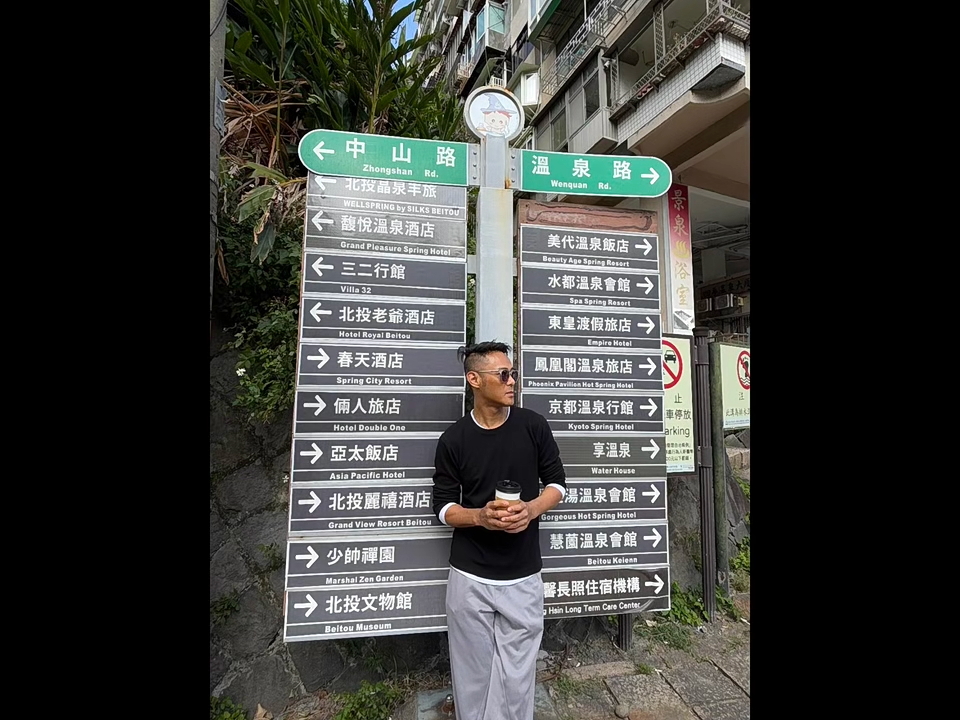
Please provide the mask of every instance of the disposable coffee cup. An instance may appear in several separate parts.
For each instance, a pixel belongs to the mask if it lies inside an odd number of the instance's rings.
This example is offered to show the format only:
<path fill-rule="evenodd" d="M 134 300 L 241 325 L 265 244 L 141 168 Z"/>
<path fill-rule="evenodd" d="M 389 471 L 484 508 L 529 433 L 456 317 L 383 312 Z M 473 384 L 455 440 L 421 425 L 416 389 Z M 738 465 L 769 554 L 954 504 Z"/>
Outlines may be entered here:
<path fill-rule="evenodd" d="M 500 480 L 496 486 L 495 497 L 497 500 L 516 501 L 520 500 L 521 489 L 518 483 L 508 480 Z"/>

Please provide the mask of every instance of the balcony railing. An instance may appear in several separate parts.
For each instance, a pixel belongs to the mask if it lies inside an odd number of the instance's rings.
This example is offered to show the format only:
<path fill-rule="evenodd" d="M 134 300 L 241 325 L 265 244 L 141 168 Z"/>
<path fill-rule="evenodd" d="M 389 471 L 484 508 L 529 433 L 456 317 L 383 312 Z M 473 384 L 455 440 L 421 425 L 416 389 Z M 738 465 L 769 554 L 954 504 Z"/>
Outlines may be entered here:
<path fill-rule="evenodd" d="M 578 65 L 584 56 L 600 43 L 623 13 L 622 9 L 614 4 L 614 0 L 601 0 L 589 15 L 584 23 L 571 38 L 562 51 L 557 55 L 553 64 L 541 72 L 541 90 L 548 95 L 555 95 L 564 82 Z"/>
<path fill-rule="evenodd" d="M 744 41 L 750 37 L 750 15 L 731 7 L 726 0 L 721 1 L 709 9 L 702 19 L 667 52 L 655 62 L 651 69 L 611 104 L 611 118 L 621 115 L 629 103 L 636 103 L 658 86 L 695 51 L 719 33 L 724 32 Z"/>

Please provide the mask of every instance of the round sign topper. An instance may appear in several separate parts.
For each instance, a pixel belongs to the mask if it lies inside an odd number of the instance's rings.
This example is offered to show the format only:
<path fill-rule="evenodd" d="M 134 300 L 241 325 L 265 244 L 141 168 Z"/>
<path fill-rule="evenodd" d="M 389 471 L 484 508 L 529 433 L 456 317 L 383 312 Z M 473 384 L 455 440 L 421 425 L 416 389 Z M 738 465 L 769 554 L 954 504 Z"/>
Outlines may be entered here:
<path fill-rule="evenodd" d="M 464 120 L 469 130 L 478 138 L 494 135 L 503 137 L 508 141 L 518 136 L 523 129 L 525 120 L 523 110 L 517 98 L 510 92 L 503 88 L 494 86 L 482 86 L 471 92 L 464 105 Z"/>

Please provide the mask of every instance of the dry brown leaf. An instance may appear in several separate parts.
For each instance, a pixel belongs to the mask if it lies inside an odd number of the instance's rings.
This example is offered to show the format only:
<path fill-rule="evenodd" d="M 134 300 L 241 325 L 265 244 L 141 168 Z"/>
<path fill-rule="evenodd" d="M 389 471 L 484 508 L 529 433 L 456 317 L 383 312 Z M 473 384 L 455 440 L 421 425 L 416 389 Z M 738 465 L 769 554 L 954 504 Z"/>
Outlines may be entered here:
<path fill-rule="evenodd" d="M 253 720 L 273 720 L 273 714 L 266 710 L 258 703 L 256 712 Z"/>

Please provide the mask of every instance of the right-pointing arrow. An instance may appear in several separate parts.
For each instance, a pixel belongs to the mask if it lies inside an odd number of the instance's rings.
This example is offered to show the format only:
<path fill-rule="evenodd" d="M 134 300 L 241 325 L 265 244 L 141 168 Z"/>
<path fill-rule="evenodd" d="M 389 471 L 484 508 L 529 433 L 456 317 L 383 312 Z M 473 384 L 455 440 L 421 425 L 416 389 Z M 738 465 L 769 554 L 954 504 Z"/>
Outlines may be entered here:
<path fill-rule="evenodd" d="M 652 535 L 642 537 L 645 540 L 653 540 L 652 547 L 655 548 L 661 540 L 663 538 L 655 528 L 651 528 Z"/>
<path fill-rule="evenodd" d="M 651 281 L 649 277 L 645 277 L 644 283 L 636 283 L 636 287 L 640 288 L 645 287 L 646 289 L 645 294 L 649 294 L 654 287 L 654 285 Z"/>
<path fill-rule="evenodd" d="M 639 405 L 639 408 L 645 409 L 649 409 L 648 417 L 652 417 L 656 411 L 658 407 L 651 397 L 648 404 L 644 405 Z"/>
<path fill-rule="evenodd" d="M 642 451 L 651 452 L 651 460 L 656 457 L 656 456 L 660 450 L 660 448 L 654 440 L 650 438 L 650 445 L 641 448 Z"/>
<path fill-rule="evenodd" d="M 647 364 L 645 365 L 642 364 L 638 366 L 638 369 L 645 367 L 649 368 L 647 373 L 649 377 L 658 368 L 652 359 L 652 358 L 647 358 Z"/>
<path fill-rule="evenodd" d="M 659 594 L 664 584 L 663 580 L 658 576 L 660 575 L 655 574 L 655 578 L 656 582 L 645 581 L 645 586 L 651 587 L 655 587 L 655 594 Z"/>
<path fill-rule="evenodd" d="M 641 174 L 640 177 L 645 178 L 650 178 L 650 184 L 652 185 L 658 180 L 660 176 L 653 167 L 649 168 L 650 172 L 649 174 Z"/>
<path fill-rule="evenodd" d="M 307 603 L 295 603 L 294 606 L 295 609 L 308 609 L 304 616 L 309 617 L 319 604 L 312 598 L 311 594 L 307 594 L 306 597 L 308 601 Z"/>
<path fill-rule="evenodd" d="M 326 404 L 319 395 L 314 395 L 317 402 L 313 403 L 304 403 L 304 407 L 308 408 L 312 407 L 317 408 L 314 414 L 315 416 L 319 415 L 326 406 Z"/>
<path fill-rule="evenodd" d="M 313 451 L 300 451 L 299 456 L 312 457 L 311 464 L 315 464 L 319 458 L 323 455 L 322 450 L 318 447 L 316 443 L 312 443 Z"/>
<path fill-rule="evenodd" d="M 298 505 L 311 505 L 309 512 L 313 513 L 322 502 L 320 498 L 316 495 L 315 491 L 311 490 L 309 494 L 310 494 L 311 499 L 302 499 L 298 500 Z"/>
<path fill-rule="evenodd" d="M 296 555 L 294 559 L 301 560 L 307 560 L 306 567 L 309 568 L 312 566 L 319 557 L 319 556 L 316 552 L 312 547 L 308 545 L 307 549 L 309 554 L 301 555 Z M 644 539 L 649 539 L 645 537 Z M 654 548 L 656 544 L 655 542 Z"/>
<path fill-rule="evenodd" d="M 651 504 L 655 503 L 660 496 L 660 492 L 657 487 L 657 486 L 651 483 L 650 485 L 651 491 L 643 491 L 641 495 L 651 497 Z M 305 501 L 299 501 L 302 503 Z"/>
<path fill-rule="evenodd" d="M 309 360 L 313 360 L 318 361 L 318 369 L 322 369 L 329 359 L 329 357 L 322 348 L 318 348 L 317 351 L 320 354 L 312 356 L 308 355 L 307 358 Z"/>
<path fill-rule="evenodd" d="M 647 328 L 646 334 L 650 334 L 650 332 L 655 328 L 655 324 L 650 317 L 646 316 L 646 323 L 638 323 L 636 327 L 643 327 Z"/>
<path fill-rule="evenodd" d="M 644 254 L 645 256 L 649 253 L 652 248 L 648 238 L 644 238 L 642 244 L 635 244 L 635 249 L 644 249 Z"/>

